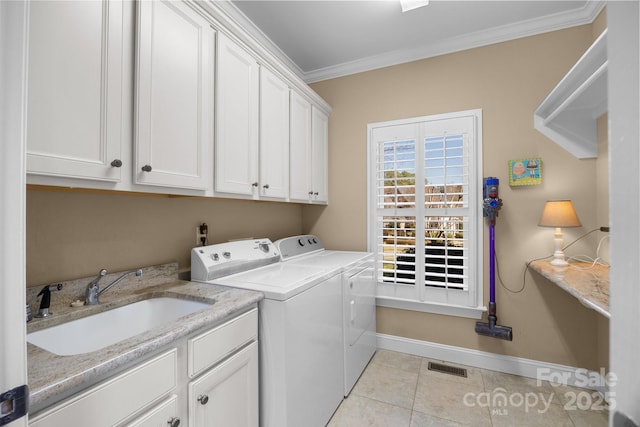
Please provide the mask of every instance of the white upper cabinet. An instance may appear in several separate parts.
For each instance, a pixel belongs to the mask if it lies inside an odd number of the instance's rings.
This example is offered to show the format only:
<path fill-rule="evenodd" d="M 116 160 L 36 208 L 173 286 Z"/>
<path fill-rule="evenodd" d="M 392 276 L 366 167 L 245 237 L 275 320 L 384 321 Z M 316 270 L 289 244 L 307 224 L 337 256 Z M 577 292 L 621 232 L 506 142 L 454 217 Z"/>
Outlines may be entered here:
<path fill-rule="evenodd" d="M 208 22 L 184 2 L 160 0 L 138 2 L 137 51 L 136 66 L 135 151 L 136 167 L 134 173 L 135 183 L 142 184 L 204 190 L 211 187 L 211 153 L 213 142 L 213 89 L 215 32 Z"/>
<path fill-rule="evenodd" d="M 259 135 L 260 169 L 260 196 L 266 198 L 287 199 L 289 190 L 289 87 L 280 77 L 262 66 L 260 70 L 260 131 Z"/>
<path fill-rule="evenodd" d="M 259 65 L 254 57 L 224 34 L 220 33 L 218 37 L 216 69 L 216 115 L 215 172 L 215 192 L 228 193 L 250 196 L 257 196 L 259 191 L 258 160 L 258 111 L 259 89 Z"/>
<path fill-rule="evenodd" d="M 123 101 L 122 80 L 123 4 L 119 1 L 35 1 L 29 3 L 28 92 L 27 117 L 27 173 L 32 174 L 118 182 L 121 178 L 121 170 L 132 167 L 122 163 L 122 128 L 121 105 Z"/>
<path fill-rule="evenodd" d="M 311 128 L 312 128 L 311 144 L 312 148 L 311 157 L 311 179 L 312 201 L 322 203 L 328 203 L 328 115 L 315 106 L 312 106 Z"/>
<path fill-rule="evenodd" d="M 294 201 L 307 202 L 311 200 L 312 191 L 311 188 L 311 172 L 309 168 L 311 156 L 311 103 L 297 92 L 292 90 L 290 104 L 290 200 Z"/>
<path fill-rule="evenodd" d="M 129 2 L 120 0 L 71 1 L 48 0 L 29 2 L 29 16 L 27 134 L 27 183 L 34 184 L 97 189 L 315 203 L 327 203 L 327 119 L 331 108 L 296 75 L 228 18 L 219 2 L 197 2 L 190 0 L 149 0 Z"/>
<path fill-rule="evenodd" d="M 328 169 L 327 165 L 328 157 L 328 115 L 312 104 L 305 98 L 293 90 L 291 96 L 290 182 L 290 201 L 328 203 Z"/>

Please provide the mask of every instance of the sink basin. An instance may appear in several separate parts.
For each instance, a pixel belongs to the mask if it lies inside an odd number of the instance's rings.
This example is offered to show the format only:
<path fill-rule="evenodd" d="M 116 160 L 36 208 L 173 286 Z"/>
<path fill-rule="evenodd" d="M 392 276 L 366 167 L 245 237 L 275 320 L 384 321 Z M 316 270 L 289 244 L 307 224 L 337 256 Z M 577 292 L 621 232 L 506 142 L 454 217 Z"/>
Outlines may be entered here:
<path fill-rule="evenodd" d="M 28 334 L 27 341 L 41 348 L 58 355 L 72 355 L 92 352 L 147 331 L 197 311 L 210 307 L 210 303 L 165 297 L 160 297 L 141 301 L 68 322 Z"/>

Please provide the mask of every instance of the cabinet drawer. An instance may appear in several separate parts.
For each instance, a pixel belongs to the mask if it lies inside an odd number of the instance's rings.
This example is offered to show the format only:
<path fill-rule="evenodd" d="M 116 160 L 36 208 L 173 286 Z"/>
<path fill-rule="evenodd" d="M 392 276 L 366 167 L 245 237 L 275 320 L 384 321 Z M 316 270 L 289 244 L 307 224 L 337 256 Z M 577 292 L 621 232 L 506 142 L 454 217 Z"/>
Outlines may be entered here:
<path fill-rule="evenodd" d="M 188 375 L 192 378 L 223 359 L 245 344 L 253 340 L 257 339 L 257 324 L 258 320 L 257 309 L 254 309 L 198 336 L 188 340 Z"/>
<path fill-rule="evenodd" d="M 90 426 L 94 427 L 105 426 L 112 426 L 121 422 L 169 392 L 176 387 L 177 379 L 177 350 L 173 349 L 96 386 L 85 392 L 48 410 L 44 413 L 37 416 L 28 424 L 33 427 Z"/>
<path fill-rule="evenodd" d="M 139 417 L 134 421 L 126 425 L 126 427 L 166 427 L 170 424 L 169 421 L 177 418 L 178 413 L 177 402 L 177 395 L 172 395 L 169 399 L 156 406 L 143 415 Z"/>

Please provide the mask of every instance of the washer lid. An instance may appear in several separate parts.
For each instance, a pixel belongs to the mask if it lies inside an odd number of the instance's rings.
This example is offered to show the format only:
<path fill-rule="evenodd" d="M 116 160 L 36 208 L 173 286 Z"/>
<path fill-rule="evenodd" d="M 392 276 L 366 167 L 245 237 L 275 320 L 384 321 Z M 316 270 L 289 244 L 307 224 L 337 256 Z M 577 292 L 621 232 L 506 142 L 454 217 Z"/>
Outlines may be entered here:
<path fill-rule="evenodd" d="M 245 272 L 219 278 L 210 282 L 216 284 L 263 292 L 267 299 L 281 300 L 285 300 L 299 293 L 316 285 L 334 274 L 326 269 L 318 267 L 313 267 L 306 265 L 291 265 L 288 263 L 278 263 Z"/>

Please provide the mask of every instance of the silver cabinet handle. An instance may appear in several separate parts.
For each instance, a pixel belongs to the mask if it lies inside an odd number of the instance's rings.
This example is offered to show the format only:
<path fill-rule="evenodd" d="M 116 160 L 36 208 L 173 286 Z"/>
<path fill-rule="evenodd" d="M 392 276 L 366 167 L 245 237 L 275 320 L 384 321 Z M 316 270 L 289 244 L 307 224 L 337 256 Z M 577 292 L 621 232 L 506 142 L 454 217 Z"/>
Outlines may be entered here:
<path fill-rule="evenodd" d="M 167 425 L 168 423 L 170 427 L 178 427 L 180 424 L 180 419 L 177 417 L 172 417 L 167 421 Z"/>
<path fill-rule="evenodd" d="M 152 166 L 147 164 L 148 165 L 144 165 L 141 169 L 143 170 L 141 171 L 147 172 L 151 172 L 152 170 Z"/>
<path fill-rule="evenodd" d="M 197 397 L 197 401 L 201 403 L 202 405 L 206 405 L 207 404 L 209 399 L 207 395 L 200 395 Z"/>
<path fill-rule="evenodd" d="M 111 166 L 114 167 L 118 167 L 118 168 L 122 166 L 122 161 L 119 159 L 115 159 L 111 162 Z"/>

